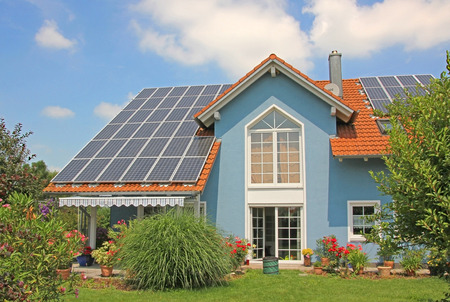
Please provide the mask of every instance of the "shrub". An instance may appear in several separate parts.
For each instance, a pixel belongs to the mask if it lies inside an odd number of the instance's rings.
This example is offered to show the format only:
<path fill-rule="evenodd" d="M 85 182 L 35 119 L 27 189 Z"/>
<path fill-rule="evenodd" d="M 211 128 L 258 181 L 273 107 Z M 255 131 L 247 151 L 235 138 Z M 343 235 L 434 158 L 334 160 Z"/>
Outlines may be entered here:
<path fill-rule="evenodd" d="M 229 256 L 230 254 L 233 270 L 235 270 L 240 267 L 240 266 L 248 255 L 250 251 L 251 253 L 252 248 L 251 244 L 245 239 L 242 239 L 236 236 L 229 236 L 225 238 L 225 244 L 229 251 Z"/>
<path fill-rule="evenodd" d="M 56 274 L 56 268 L 69 260 L 72 261 L 71 251 L 77 252 L 76 243 L 80 236 L 66 232 L 64 223 L 54 217 L 56 210 L 51 203 L 38 204 L 25 194 L 12 193 L 7 201 L 0 209 L 0 301 L 9 300 L 50 301 L 59 299 L 63 293 L 60 289 L 63 281 Z M 67 284 L 65 293 L 71 292 L 71 284 Z"/>
<path fill-rule="evenodd" d="M 128 271 L 128 281 L 139 289 L 149 289 L 160 290 L 176 288 L 197 288 L 215 285 L 220 285 L 224 283 L 224 276 L 230 271 L 231 265 L 230 258 L 224 245 L 223 238 L 211 224 L 190 214 L 182 214 L 175 211 L 170 211 L 166 213 L 148 217 L 142 220 L 135 220 L 131 222 L 123 237 L 117 241 L 122 246 L 119 255 L 122 259 L 122 268 Z"/>

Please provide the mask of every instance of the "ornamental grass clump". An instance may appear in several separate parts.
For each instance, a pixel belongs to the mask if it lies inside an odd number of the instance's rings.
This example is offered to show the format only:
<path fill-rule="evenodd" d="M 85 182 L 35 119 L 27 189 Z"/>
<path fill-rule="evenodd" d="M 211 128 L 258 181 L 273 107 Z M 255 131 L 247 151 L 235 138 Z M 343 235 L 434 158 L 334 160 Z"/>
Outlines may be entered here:
<path fill-rule="evenodd" d="M 122 259 L 121 268 L 127 271 L 127 279 L 129 283 L 139 289 L 146 289 L 161 290 L 179 288 L 191 289 L 224 284 L 224 277 L 230 272 L 231 263 L 228 251 L 224 246 L 223 239 L 214 226 L 204 220 L 189 214 L 182 214 L 175 211 L 170 211 L 166 214 L 161 214 L 130 222 L 130 225 L 120 240 L 122 247 L 119 255 Z"/>

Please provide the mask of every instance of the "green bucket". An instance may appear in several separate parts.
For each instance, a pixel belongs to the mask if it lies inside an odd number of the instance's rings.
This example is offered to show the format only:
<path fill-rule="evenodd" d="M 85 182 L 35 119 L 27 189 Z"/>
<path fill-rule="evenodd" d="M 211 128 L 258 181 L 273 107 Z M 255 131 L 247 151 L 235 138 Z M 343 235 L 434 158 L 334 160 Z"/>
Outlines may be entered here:
<path fill-rule="evenodd" d="M 264 258 L 263 259 L 263 273 L 266 274 L 279 274 L 278 258 L 276 257 L 266 257 Z"/>

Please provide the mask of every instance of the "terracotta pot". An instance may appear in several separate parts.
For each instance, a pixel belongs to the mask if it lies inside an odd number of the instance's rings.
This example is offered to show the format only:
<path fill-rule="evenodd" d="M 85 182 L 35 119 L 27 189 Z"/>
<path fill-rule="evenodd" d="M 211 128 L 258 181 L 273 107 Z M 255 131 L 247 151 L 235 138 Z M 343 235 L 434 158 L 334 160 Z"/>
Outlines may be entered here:
<path fill-rule="evenodd" d="M 394 267 L 394 261 L 384 261 L 384 262 L 383 266 L 386 267 L 390 267 L 392 270 Z"/>
<path fill-rule="evenodd" d="M 323 268 L 321 267 L 314 267 L 314 271 L 316 275 L 322 275 L 323 273 Z"/>
<path fill-rule="evenodd" d="M 330 262 L 329 258 L 325 257 L 322 257 L 321 260 L 323 266 L 327 266 L 331 263 Z"/>
<path fill-rule="evenodd" d="M 311 266 L 311 258 L 304 257 L 304 266 L 308 267 Z"/>
<path fill-rule="evenodd" d="M 63 269 L 57 269 L 56 272 L 57 275 L 62 276 L 60 277 L 64 280 L 67 280 L 69 277 L 71 273 L 72 268 L 70 267 L 71 268 Z"/>
<path fill-rule="evenodd" d="M 391 267 L 387 266 L 379 266 L 378 268 L 377 266 L 379 274 L 381 278 L 388 278 L 390 275 Z"/>
<path fill-rule="evenodd" d="M 112 276 L 113 268 L 114 267 L 104 266 L 105 265 L 100 265 L 101 273 L 102 276 L 104 277 L 108 277 Z"/>
<path fill-rule="evenodd" d="M 364 273 L 364 267 L 362 267 L 357 271 L 355 272 L 357 276 L 358 275 L 363 275 Z"/>

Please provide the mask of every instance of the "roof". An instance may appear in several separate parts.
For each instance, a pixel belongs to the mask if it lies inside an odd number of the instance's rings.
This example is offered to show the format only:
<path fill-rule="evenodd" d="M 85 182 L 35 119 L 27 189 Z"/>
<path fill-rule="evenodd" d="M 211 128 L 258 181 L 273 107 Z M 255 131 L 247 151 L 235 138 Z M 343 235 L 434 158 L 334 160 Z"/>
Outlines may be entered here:
<path fill-rule="evenodd" d="M 345 104 L 342 99 L 323 87 L 313 80 L 274 54 L 272 54 L 253 69 L 231 86 L 215 99 L 208 104 L 193 116 L 199 124 L 208 127 L 214 122 L 213 114 L 229 102 L 236 96 L 263 75 L 269 72 L 275 77 L 277 73 L 281 72 L 301 86 L 313 93 L 320 99 L 326 102 L 337 109 L 337 117 L 344 121 L 348 122 L 352 117 L 354 110 Z"/>
<path fill-rule="evenodd" d="M 214 133 L 211 128 L 200 128 L 195 124 L 194 119 L 202 125 L 211 125 L 210 119 L 214 112 L 224 106 L 243 90 L 265 73 L 269 72 L 273 75 L 278 72 L 282 72 L 329 104 L 337 109 L 338 120 L 336 137 L 330 138 L 330 142 L 333 156 L 339 158 L 350 157 L 380 157 L 388 148 L 388 137 L 379 131 L 371 104 L 359 79 L 343 80 L 343 98 L 338 97 L 324 88 L 330 81 L 314 81 L 278 57 L 272 54 L 233 85 L 214 85 L 182 87 L 148 88 L 143 90 L 98 134 L 92 139 L 52 181 L 44 192 L 64 194 L 98 195 L 102 194 L 121 195 L 185 195 L 203 192 L 221 143 L 214 138 Z M 172 166 L 173 171 L 168 171 L 166 178 L 150 178 L 158 163 L 165 155 L 164 151 L 173 147 L 182 153 L 175 156 L 179 160 L 177 164 Z M 188 181 L 176 176 L 176 172 L 183 164 L 183 159 L 193 159 L 187 152 L 189 146 L 195 146 L 194 151 L 203 150 L 203 155 L 194 154 L 199 160 L 196 166 L 199 174 L 192 174 Z M 155 138 L 161 130 L 167 138 L 161 151 L 148 166 L 138 165 L 136 160 L 150 147 L 154 146 Z M 141 178 L 125 177 L 133 169 L 142 174 Z M 88 167 L 95 162 L 107 163 L 99 167 L 95 166 L 87 174 Z M 186 143 L 183 148 L 176 144 L 170 145 L 177 139 Z M 130 143 L 128 156 L 120 156 Z M 115 161 L 120 171 L 112 173 Z M 70 171 L 72 162 L 76 169 Z M 152 158 L 149 152 L 145 159 Z M 174 118 L 178 113 L 182 118 Z M 211 141 L 211 145 L 207 145 L 206 141 Z M 186 133 L 179 136 L 179 132 Z M 139 150 L 134 150 L 133 145 Z"/>

